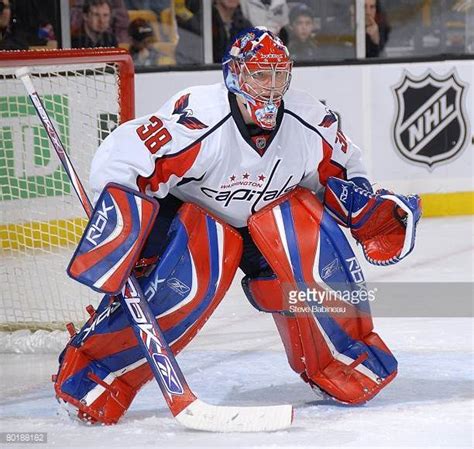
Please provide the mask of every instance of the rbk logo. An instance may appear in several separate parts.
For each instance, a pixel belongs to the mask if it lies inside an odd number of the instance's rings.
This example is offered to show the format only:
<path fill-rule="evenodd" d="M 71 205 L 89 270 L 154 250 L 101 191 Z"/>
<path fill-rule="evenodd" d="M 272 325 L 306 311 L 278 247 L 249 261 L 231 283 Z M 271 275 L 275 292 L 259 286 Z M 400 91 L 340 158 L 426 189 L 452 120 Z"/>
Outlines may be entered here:
<path fill-rule="evenodd" d="M 109 219 L 108 212 L 114 209 L 114 205 L 107 206 L 104 199 L 100 205 L 95 211 L 93 216 L 95 220 L 91 225 L 88 230 L 86 236 L 86 240 L 94 246 L 97 246 L 99 242 L 97 241 L 101 238 Z"/>
<path fill-rule="evenodd" d="M 147 349 L 150 363 L 153 361 L 156 369 L 155 371 L 161 378 L 161 385 L 171 394 L 178 394 L 180 395 L 184 393 L 184 389 L 176 372 L 166 352 L 169 348 L 163 347 L 162 342 L 155 332 L 153 325 L 150 321 L 154 319 L 152 316 L 148 318 L 141 306 L 142 299 L 138 296 L 138 292 L 133 283 L 128 283 L 124 290 L 128 287 L 128 294 L 125 298 L 125 302 L 135 324 L 140 330 L 140 337 Z"/>
<path fill-rule="evenodd" d="M 348 188 L 346 185 L 341 185 L 342 189 L 341 196 L 340 194 L 340 199 L 344 204 L 347 201 L 349 193 Z"/>
<path fill-rule="evenodd" d="M 339 262 L 337 258 L 322 268 L 321 278 L 324 280 L 328 279 L 330 277 L 339 270 Z"/>
<path fill-rule="evenodd" d="M 95 329 L 103 320 L 107 318 L 115 312 L 120 306 L 120 302 L 114 302 L 104 310 L 104 311 L 97 315 L 90 326 L 86 327 L 81 330 L 81 337 L 78 338 L 81 343 L 88 337 L 91 332 L 95 331 Z"/>
<path fill-rule="evenodd" d="M 364 278 L 361 267 L 359 263 L 356 258 L 357 257 L 352 257 L 345 260 L 347 265 L 349 265 L 349 269 L 352 276 L 354 282 L 357 284 L 363 283 L 365 281 Z"/>
<path fill-rule="evenodd" d="M 179 379 L 175 373 L 170 360 L 165 354 L 157 353 L 153 353 L 153 359 L 160 375 L 164 385 L 169 393 L 174 394 L 184 394 L 184 390 L 181 384 Z"/>
<path fill-rule="evenodd" d="M 191 109 L 187 109 L 189 102 L 189 98 L 190 94 L 188 93 L 179 98 L 176 102 L 174 109 L 173 114 L 179 114 L 178 123 L 190 129 L 203 129 L 209 127 L 206 125 L 193 116 L 193 112 Z"/>
<path fill-rule="evenodd" d="M 185 284 L 183 282 L 176 278 L 172 278 L 167 281 L 167 283 L 168 287 L 175 291 L 177 293 L 181 296 L 186 296 L 190 290 L 190 288 Z"/>

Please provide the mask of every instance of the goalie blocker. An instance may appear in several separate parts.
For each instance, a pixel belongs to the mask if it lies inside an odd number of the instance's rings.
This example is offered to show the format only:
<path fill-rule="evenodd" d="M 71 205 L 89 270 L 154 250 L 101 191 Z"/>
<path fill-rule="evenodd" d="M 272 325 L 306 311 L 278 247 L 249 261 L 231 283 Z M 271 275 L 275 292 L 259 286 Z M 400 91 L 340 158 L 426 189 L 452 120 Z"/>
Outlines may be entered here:
<path fill-rule="evenodd" d="M 101 293 L 116 295 L 120 293 L 138 258 L 153 225 L 159 209 L 158 202 L 154 199 L 141 193 L 114 183 L 108 183 L 99 197 L 76 251 L 67 269 L 69 276 L 78 281 Z"/>

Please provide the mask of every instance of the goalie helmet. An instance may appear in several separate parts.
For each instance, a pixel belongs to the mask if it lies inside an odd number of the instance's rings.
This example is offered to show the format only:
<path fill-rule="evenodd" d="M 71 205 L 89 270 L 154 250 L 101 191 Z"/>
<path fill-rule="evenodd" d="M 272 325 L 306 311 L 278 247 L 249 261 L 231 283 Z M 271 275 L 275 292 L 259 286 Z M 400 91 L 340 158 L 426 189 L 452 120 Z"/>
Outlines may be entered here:
<path fill-rule="evenodd" d="M 248 28 L 238 35 L 223 57 L 223 64 L 224 80 L 228 90 L 240 96 L 244 100 L 247 110 L 255 123 L 265 129 L 273 129 L 276 124 L 277 113 L 283 97 L 289 86 L 291 79 L 291 72 L 293 63 L 290 59 L 288 50 L 281 40 L 274 34 L 264 27 Z"/>

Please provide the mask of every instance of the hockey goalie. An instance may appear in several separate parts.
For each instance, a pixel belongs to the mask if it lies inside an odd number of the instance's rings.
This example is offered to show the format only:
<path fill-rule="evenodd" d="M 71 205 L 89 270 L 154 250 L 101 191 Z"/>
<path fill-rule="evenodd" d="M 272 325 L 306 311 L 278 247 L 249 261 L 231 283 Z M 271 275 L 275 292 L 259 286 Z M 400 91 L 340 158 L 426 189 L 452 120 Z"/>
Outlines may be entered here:
<path fill-rule="evenodd" d="M 178 353 L 192 340 L 222 300 L 239 267 L 245 275 L 241 283 L 246 296 L 257 310 L 272 314 L 292 369 L 313 389 L 345 404 L 362 404 L 376 395 L 397 375 L 397 360 L 375 331 L 367 302 L 347 301 L 342 294 L 333 303 L 319 302 L 323 307 L 313 308 L 307 292 L 339 291 L 353 294 L 365 289 L 361 269 L 341 227 L 347 227 L 370 263 L 382 266 L 397 263 L 412 251 L 421 208 L 419 196 L 404 196 L 385 190 L 373 192 L 359 149 L 342 131 L 336 114 L 307 93 L 290 89 L 292 62 L 285 44 L 267 29 L 260 27 L 246 30 L 237 37 L 223 58 L 224 83 L 191 87 L 176 94 L 155 113 L 123 124 L 105 139 L 93 159 L 90 180 L 95 197 L 96 217 L 107 216 L 107 208 L 100 209 L 105 187 L 113 182 L 117 198 L 130 192 L 158 200 L 159 210 L 145 235 L 134 236 L 144 241 L 130 266 L 174 354 Z M 125 414 L 138 390 L 153 377 L 123 311 L 112 295 L 106 295 L 80 331 L 74 334 L 61 355 L 54 389 L 59 400 L 67 403 L 82 420 L 113 425 Z M 91 261 L 77 254 L 68 272 L 74 277 L 86 276 L 77 265 L 81 257 L 90 285 L 104 286 L 109 269 L 128 251 L 115 246 Z M 96 222 L 87 237 L 92 246 L 100 229 Z M 333 304 L 344 306 L 345 314 L 333 312 Z"/>

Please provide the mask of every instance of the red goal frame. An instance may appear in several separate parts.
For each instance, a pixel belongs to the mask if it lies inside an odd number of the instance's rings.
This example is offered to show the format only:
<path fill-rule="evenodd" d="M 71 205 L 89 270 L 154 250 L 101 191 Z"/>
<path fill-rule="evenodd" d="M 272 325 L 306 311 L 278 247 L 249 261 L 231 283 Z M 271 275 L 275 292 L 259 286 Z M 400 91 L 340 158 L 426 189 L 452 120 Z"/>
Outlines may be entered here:
<path fill-rule="evenodd" d="M 133 61 L 129 54 L 125 49 L 112 48 L 96 48 L 92 49 L 55 49 L 4 51 L 0 52 L 0 67 L 16 67 L 27 66 L 79 64 L 96 63 L 114 63 L 118 64 L 120 117 L 120 123 L 122 123 L 135 118 L 134 69 Z"/>

